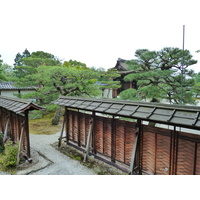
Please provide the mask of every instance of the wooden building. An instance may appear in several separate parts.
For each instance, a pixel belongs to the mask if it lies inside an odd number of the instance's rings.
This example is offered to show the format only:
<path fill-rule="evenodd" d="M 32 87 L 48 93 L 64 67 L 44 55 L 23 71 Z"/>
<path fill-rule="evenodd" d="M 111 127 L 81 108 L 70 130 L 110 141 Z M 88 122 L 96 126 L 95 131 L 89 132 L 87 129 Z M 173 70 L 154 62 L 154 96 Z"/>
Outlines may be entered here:
<path fill-rule="evenodd" d="M 0 82 L 0 95 L 2 96 L 13 97 L 17 98 L 16 97 L 21 95 L 19 94 L 25 94 L 35 91 L 35 88 L 33 87 L 16 87 L 13 82 Z"/>
<path fill-rule="evenodd" d="M 128 64 L 125 62 L 128 61 L 120 58 L 118 58 L 117 62 L 114 68 L 115 69 L 117 70 L 120 75 L 121 76 L 113 80 L 120 81 L 121 85 L 121 87 L 119 89 L 115 90 L 113 90 L 113 98 L 116 98 L 120 93 L 121 92 L 127 89 L 132 88 L 137 89 L 137 82 L 135 81 L 129 82 L 125 82 L 124 79 L 125 76 L 131 73 L 135 73 L 134 72 L 133 70 L 129 70 L 128 68 Z"/>

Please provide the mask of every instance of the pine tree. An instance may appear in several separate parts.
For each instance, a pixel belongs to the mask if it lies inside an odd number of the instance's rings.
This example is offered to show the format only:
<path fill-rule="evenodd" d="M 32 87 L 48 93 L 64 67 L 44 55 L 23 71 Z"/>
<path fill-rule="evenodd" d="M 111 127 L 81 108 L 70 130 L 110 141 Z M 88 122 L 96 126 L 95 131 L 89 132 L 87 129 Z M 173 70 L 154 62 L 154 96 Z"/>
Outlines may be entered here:
<path fill-rule="evenodd" d="M 134 98 L 138 100 L 146 100 L 159 102 L 160 100 L 164 99 L 172 103 L 178 104 L 183 101 L 184 104 L 189 103 L 194 103 L 193 95 L 191 91 L 187 90 L 194 84 L 194 80 L 190 78 L 194 74 L 193 70 L 188 70 L 188 67 L 192 65 L 197 63 L 197 61 L 192 59 L 192 56 L 188 50 L 184 50 L 184 55 L 185 59 L 183 71 L 185 72 L 183 78 L 181 77 L 182 63 L 182 56 L 183 54 L 182 49 L 176 48 L 167 47 L 159 51 L 150 51 L 147 49 L 143 49 L 137 50 L 135 54 L 136 58 L 128 62 L 130 69 L 134 71 L 134 73 L 130 74 L 125 77 L 125 81 L 130 81 L 137 80 L 138 90 L 131 93 L 135 96 L 131 98 Z M 126 99 L 129 95 L 125 91 L 121 96 Z M 181 97 L 181 90 L 183 94 L 183 100 Z"/>

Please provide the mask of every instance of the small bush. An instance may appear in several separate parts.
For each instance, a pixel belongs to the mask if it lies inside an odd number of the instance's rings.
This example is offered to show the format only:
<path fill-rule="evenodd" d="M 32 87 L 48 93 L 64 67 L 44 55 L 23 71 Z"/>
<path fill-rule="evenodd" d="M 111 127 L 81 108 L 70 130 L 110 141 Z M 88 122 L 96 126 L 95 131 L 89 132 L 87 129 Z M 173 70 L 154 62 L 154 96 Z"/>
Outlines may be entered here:
<path fill-rule="evenodd" d="M 18 146 L 18 144 L 13 144 L 13 142 L 9 140 L 8 140 L 4 146 L 5 149 L 1 157 L 0 158 L 0 165 L 2 165 L 3 169 L 7 169 L 11 168 L 16 167 L 17 163 Z"/>

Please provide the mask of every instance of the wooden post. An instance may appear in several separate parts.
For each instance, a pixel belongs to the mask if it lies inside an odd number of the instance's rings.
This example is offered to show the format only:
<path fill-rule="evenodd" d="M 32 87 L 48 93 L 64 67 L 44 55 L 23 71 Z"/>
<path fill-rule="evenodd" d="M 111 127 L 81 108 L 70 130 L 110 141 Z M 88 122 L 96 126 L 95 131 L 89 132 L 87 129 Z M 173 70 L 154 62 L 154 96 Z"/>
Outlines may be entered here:
<path fill-rule="evenodd" d="M 66 120 L 66 112 L 65 112 L 62 126 L 60 136 L 58 139 L 59 140 L 58 145 L 59 148 L 61 146 L 61 142 L 63 138 L 63 134 L 65 126 Z"/>
<path fill-rule="evenodd" d="M 93 125 L 92 134 L 92 151 L 95 155 L 96 153 L 96 141 L 95 128 L 95 119 L 96 121 L 95 117 L 95 113 L 93 110 L 92 115 L 93 119 L 92 117 L 93 121 Z"/>
<path fill-rule="evenodd" d="M 84 158 L 84 162 L 86 162 L 88 157 L 89 151 L 90 142 L 93 130 L 93 125 L 94 125 L 93 121 L 93 117 L 90 121 L 89 133 L 88 134 L 86 147 L 85 151 L 86 151 Z"/>
<path fill-rule="evenodd" d="M 31 155 L 30 152 L 30 146 L 29 131 L 29 125 L 28 114 L 28 110 L 26 110 L 25 112 L 25 116 L 24 131 L 26 132 L 26 136 L 27 148 L 27 156 L 29 159 Z"/>
<path fill-rule="evenodd" d="M 78 142 L 78 146 L 81 146 L 81 140 L 80 127 L 80 112 L 78 108 L 77 117 L 77 128 L 78 140 L 77 144 Z"/>
<path fill-rule="evenodd" d="M 112 121 L 111 125 L 112 123 L 112 128 L 111 143 L 111 161 L 115 163 L 116 151 L 116 120 L 114 114 L 112 120 Z"/>
<path fill-rule="evenodd" d="M 19 146 L 17 158 L 17 166 L 19 164 L 20 158 L 21 149 L 23 140 L 24 132 L 24 127 L 22 127 L 20 138 L 19 142 Z"/>
<path fill-rule="evenodd" d="M 136 153 L 138 144 L 138 139 L 140 134 L 141 126 L 141 120 L 138 119 L 137 124 L 137 126 L 135 134 L 136 134 L 135 137 L 135 138 L 132 151 L 132 155 L 131 159 L 130 168 L 129 174 L 130 174 L 132 175 L 134 170 L 135 162 Z"/>
<path fill-rule="evenodd" d="M 139 136 L 138 131 L 137 129 L 136 134 L 133 147 L 132 151 L 132 155 L 131 160 L 130 169 L 129 173 L 132 175 L 133 174 L 134 166 L 135 162 L 134 164 L 135 158 L 137 145 L 138 139 L 138 134 Z"/>

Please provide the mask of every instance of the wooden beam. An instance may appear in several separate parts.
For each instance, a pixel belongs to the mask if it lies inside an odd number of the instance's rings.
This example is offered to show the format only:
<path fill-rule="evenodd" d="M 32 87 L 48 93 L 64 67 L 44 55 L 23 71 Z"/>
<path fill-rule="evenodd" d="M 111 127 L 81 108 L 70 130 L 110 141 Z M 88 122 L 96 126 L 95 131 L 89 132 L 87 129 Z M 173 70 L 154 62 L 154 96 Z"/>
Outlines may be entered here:
<path fill-rule="evenodd" d="M 65 112 L 62 126 L 60 136 L 58 139 L 59 140 L 58 145 L 59 148 L 61 146 L 61 142 L 63 138 L 63 134 L 65 126 L 66 120 L 66 112 Z"/>
<path fill-rule="evenodd" d="M 111 128 L 112 132 L 111 130 L 111 161 L 115 163 L 116 151 L 116 120 L 114 114 L 112 119 L 111 126 L 112 126 Z"/>
<path fill-rule="evenodd" d="M 30 146 L 29 131 L 29 121 L 28 114 L 28 110 L 26 110 L 25 113 L 25 119 L 24 130 L 26 134 L 27 150 L 26 148 L 27 154 L 28 160 L 31 156 L 30 151 Z"/>
<path fill-rule="evenodd" d="M 93 125 L 94 125 L 93 121 L 93 117 L 90 121 L 89 133 L 88 134 L 86 147 L 85 152 L 86 152 L 84 158 L 84 162 L 86 162 L 88 158 L 89 150 L 90 142 L 93 130 Z"/>
<path fill-rule="evenodd" d="M 134 169 L 135 159 L 137 146 L 139 133 L 139 128 L 137 128 L 135 134 L 136 134 L 135 137 L 134 144 L 133 145 L 132 154 L 130 167 L 129 174 L 131 174 L 132 176 Z"/>
<path fill-rule="evenodd" d="M 19 163 L 20 159 L 20 155 L 22 147 L 22 145 L 24 134 L 24 128 L 23 126 L 21 132 L 20 136 L 19 145 L 17 159 L 17 166 Z"/>

